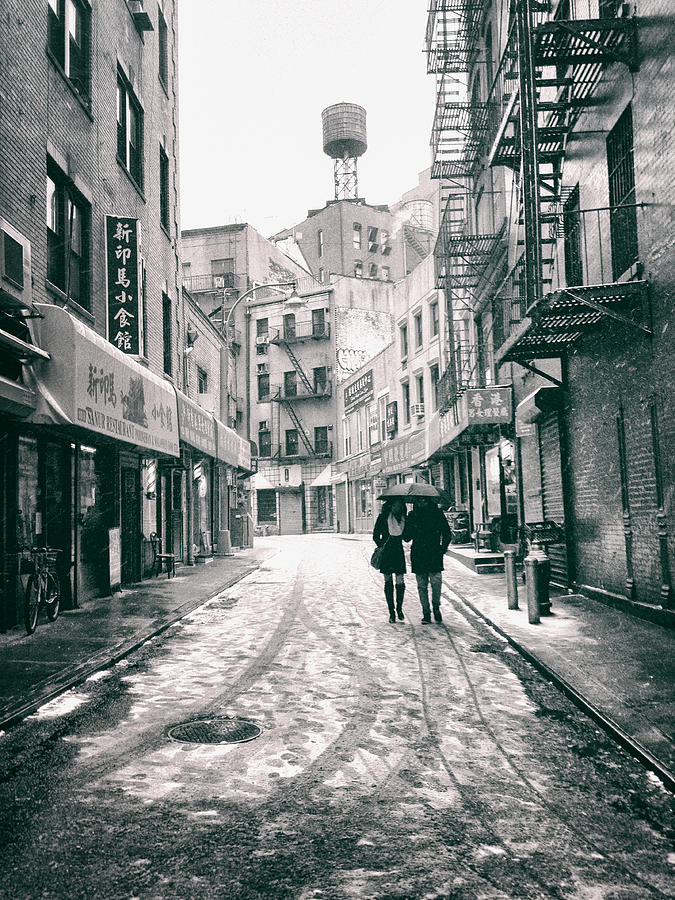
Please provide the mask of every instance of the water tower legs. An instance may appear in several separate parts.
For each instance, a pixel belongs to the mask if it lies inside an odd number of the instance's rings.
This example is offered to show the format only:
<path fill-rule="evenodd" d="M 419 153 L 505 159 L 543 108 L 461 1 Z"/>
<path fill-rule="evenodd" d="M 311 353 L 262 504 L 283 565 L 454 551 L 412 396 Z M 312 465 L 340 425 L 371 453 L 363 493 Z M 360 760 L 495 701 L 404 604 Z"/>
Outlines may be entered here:
<path fill-rule="evenodd" d="M 346 152 L 343 157 L 334 159 L 334 168 L 335 200 L 354 200 L 358 199 L 357 157 L 349 156 Z"/>

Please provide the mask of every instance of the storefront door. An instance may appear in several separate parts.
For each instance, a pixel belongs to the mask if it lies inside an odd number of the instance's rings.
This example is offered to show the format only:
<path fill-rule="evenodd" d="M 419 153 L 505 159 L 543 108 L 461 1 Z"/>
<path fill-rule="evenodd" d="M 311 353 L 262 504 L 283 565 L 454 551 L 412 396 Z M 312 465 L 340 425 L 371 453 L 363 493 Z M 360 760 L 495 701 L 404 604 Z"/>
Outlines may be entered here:
<path fill-rule="evenodd" d="M 141 513 L 140 500 L 140 474 L 137 466 L 134 467 L 123 465 L 121 471 L 121 554 L 122 582 L 128 584 L 140 580 L 141 576 L 140 553 L 141 545 L 140 522 Z"/>

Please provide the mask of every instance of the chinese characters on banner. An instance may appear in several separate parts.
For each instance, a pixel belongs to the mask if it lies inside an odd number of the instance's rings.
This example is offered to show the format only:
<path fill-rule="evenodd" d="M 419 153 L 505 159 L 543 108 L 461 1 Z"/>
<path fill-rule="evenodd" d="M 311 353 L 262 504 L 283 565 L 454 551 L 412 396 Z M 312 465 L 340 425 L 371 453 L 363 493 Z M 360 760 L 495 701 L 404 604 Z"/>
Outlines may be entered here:
<path fill-rule="evenodd" d="M 108 338 L 111 343 L 124 353 L 137 355 L 140 353 L 139 298 L 139 224 L 137 219 L 117 216 L 106 216 L 107 284 L 108 314 Z"/>
<path fill-rule="evenodd" d="M 484 389 L 466 390 L 467 418 L 469 424 L 494 424 L 511 423 L 511 387 L 493 387 Z"/>

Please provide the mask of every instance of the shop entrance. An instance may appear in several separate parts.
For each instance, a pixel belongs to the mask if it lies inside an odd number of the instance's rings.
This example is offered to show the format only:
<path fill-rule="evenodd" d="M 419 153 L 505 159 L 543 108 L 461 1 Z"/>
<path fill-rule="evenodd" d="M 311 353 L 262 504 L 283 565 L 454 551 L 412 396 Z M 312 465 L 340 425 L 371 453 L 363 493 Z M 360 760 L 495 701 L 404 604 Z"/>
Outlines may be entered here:
<path fill-rule="evenodd" d="M 123 465 L 121 469 L 121 568 L 122 582 L 127 584 L 139 581 L 141 577 L 141 544 L 140 521 L 141 514 L 140 501 L 140 474 L 137 466 L 134 467 Z"/>

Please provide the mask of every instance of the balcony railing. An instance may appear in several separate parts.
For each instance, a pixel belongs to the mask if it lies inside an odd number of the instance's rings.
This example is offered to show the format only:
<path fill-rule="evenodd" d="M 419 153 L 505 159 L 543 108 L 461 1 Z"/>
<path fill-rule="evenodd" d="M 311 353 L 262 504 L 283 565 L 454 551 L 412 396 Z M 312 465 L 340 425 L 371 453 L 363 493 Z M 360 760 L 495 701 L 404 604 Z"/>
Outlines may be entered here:
<path fill-rule="evenodd" d="M 427 73 L 454 73 L 465 72 L 469 67 L 479 30 L 484 0 L 430 0 L 426 33 Z"/>
<path fill-rule="evenodd" d="M 189 276 L 183 278 L 183 285 L 189 293 L 201 293 L 221 291 L 227 289 L 243 290 L 246 277 L 231 273 L 223 273 L 221 274 L 212 274 Z"/>
<path fill-rule="evenodd" d="M 269 332 L 269 339 L 271 343 L 277 343 L 281 342 L 292 343 L 310 340 L 330 339 L 330 322 L 316 323 L 311 322 L 297 322 L 292 326 L 287 325 L 280 328 L 271 328 Z"/>
<path fill-rule="evenodd" d="M 450 362 L 438 383 L 438 408 L 441 413 L 446 412 L 463 392 L 472 387 L 477 387 L 477 348 L 471 345 L 468 341 L 455 338 Z"/>
<path fill-rule="evenodd" d="M 272 386 L 270 393 L 270 399 L 279 402 L 289 401 L 290 402 L 319 399 L 328 399 L 332 397 L 332 381 L 315 385 L 312 391 L 307 390 L 304 386 L 298 384 L 296 388 L 289 388 L 289 386 L 280 385 Z"/>
<path fill-rule="evenodd" d="M 299 443 L 297 447 L 279 446 L 276 451 L 272 456 L 281 460 L 294 460 L 318 458 L 332 459 L 333 455 L 333 443 L 329 441 L 323 442 L 315 442 L 312 446 L 312 453 L 303 443 Z"/>
<path fill-rule="evenodd" d="M 647 228 L 644 220 L 646 204 L 626 204 L 619 206 L 581 210 L 569 203 L 561 205 L 548 226 L 552 250 L 550 289 L 541 293 L 530 309 L 526 308 L 523 256 L 518 259 L 497 291 L 494 306 L 494 342 L 498 361 L 544 358 L 561 355 L 587 331 L 600 325 L 608 316 L 648 332 L 646 308 L 646 282 L 640 279 L 638 235 Z"/>

